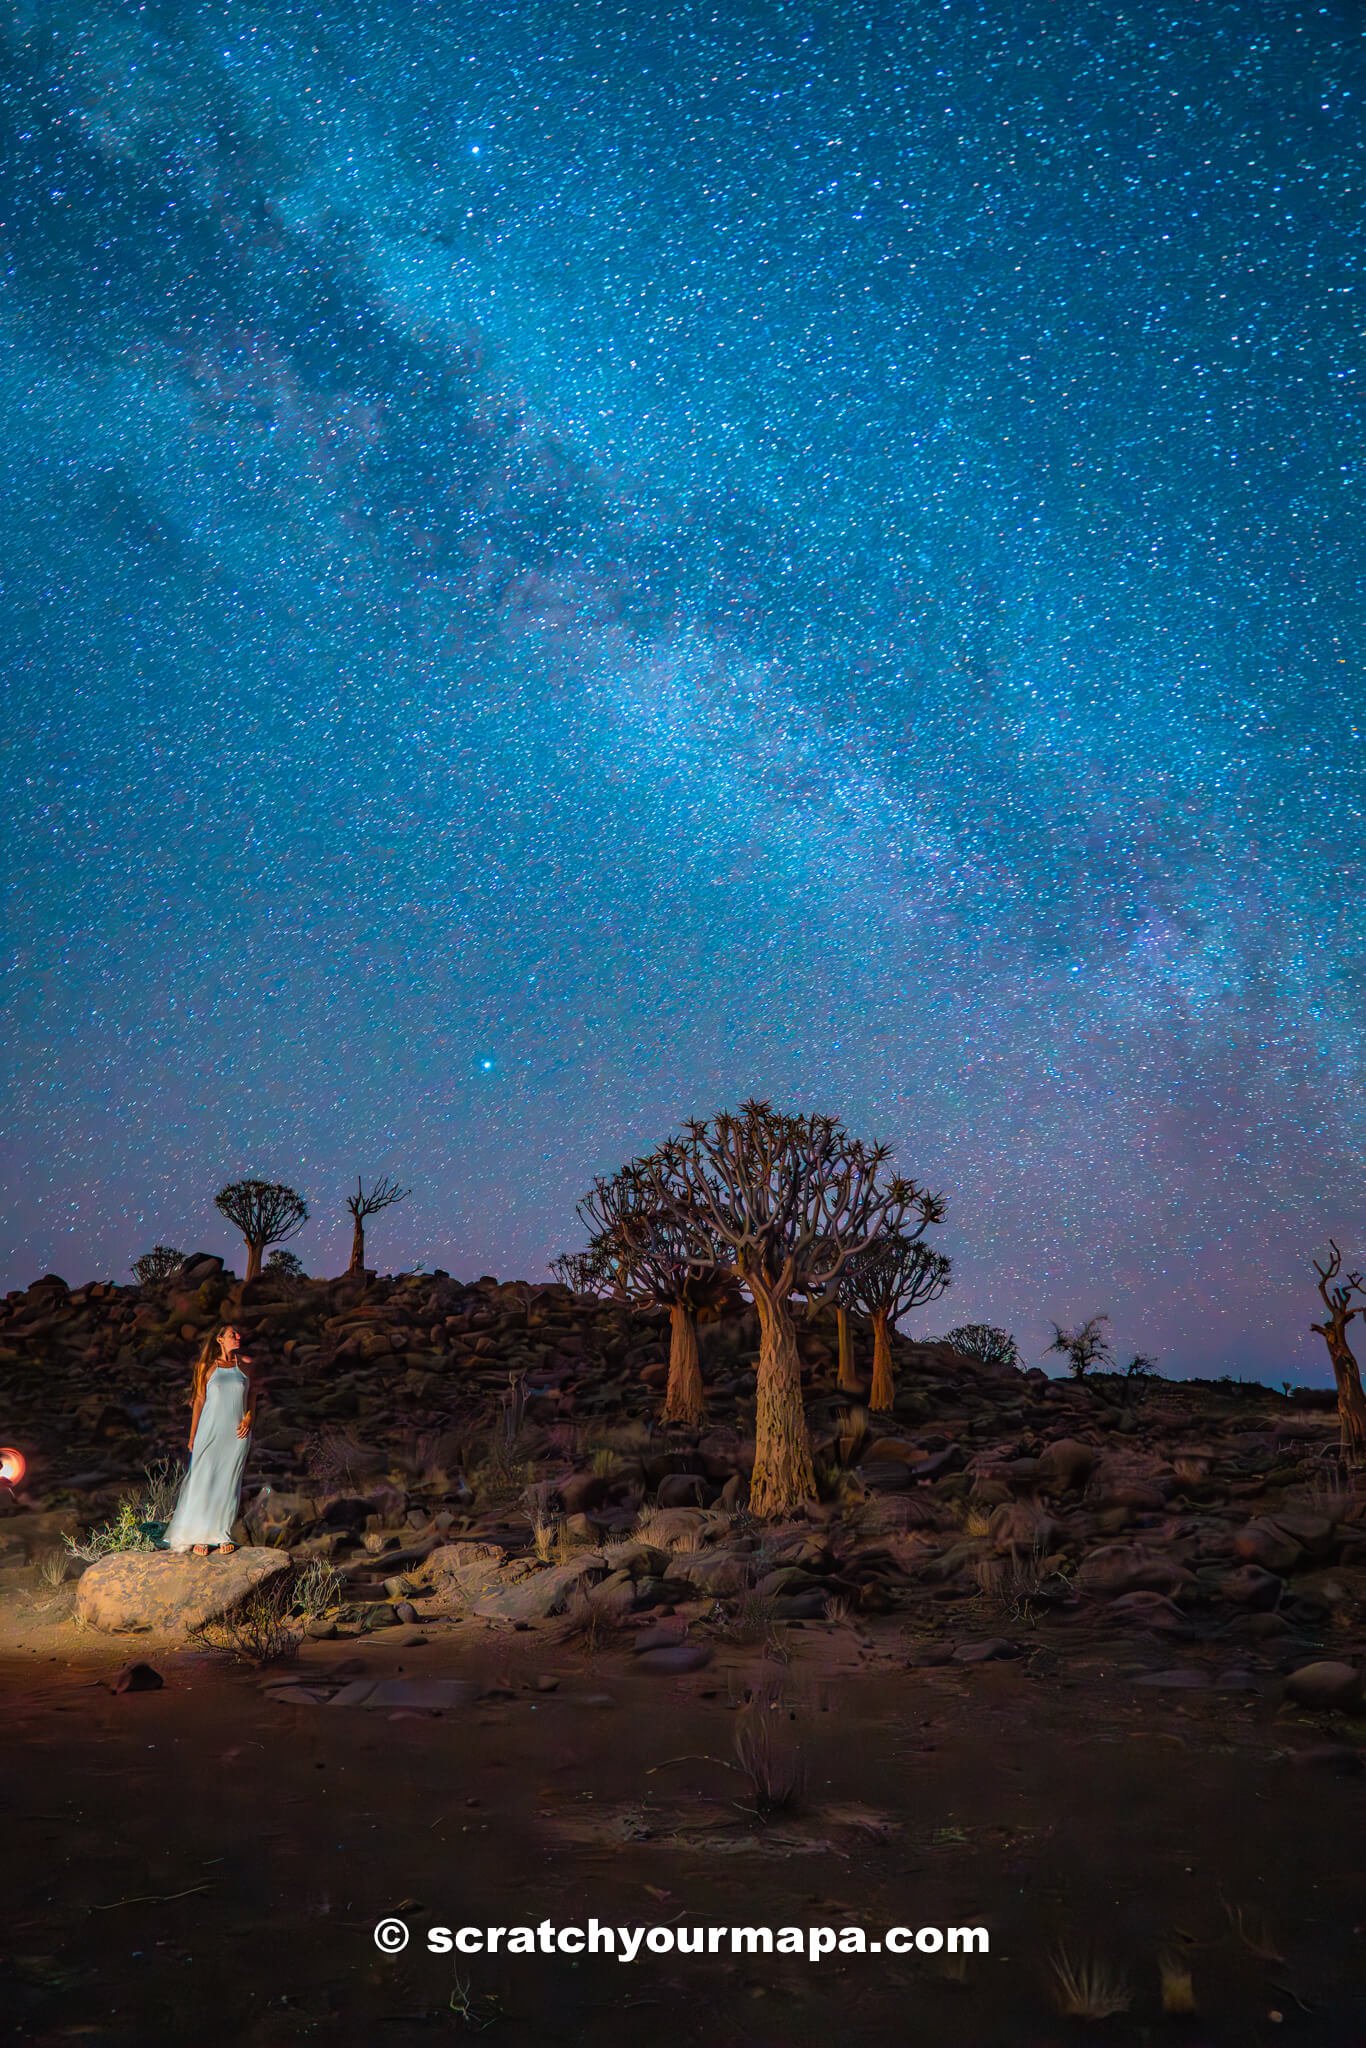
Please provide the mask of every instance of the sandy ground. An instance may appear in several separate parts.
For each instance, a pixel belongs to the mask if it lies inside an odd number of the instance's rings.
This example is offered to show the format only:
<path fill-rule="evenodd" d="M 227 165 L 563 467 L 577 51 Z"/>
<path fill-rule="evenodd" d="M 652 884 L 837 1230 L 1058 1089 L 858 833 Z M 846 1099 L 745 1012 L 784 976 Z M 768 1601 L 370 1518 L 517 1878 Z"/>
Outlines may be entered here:
<path fill-rule="evenodd" d="M 182 1644 L 103 1639 L 55 1617 L 37 1590 L 0 1595 L 6 2021 L 29 2043 L 421 2043 L 484 2033 L 491 2044 L 671 2042 L 780 2048 L 850 2039 L 980 2048 L 1080 2041 L 1355 2048 L 1366 2041 L 1364 1778 L 1344 1773 L 1366 1732 L 1242 1697 L 1145 1690 L 1084 1649 L 962 1669 L 905 1670 L 895 1629 L 862 1638 L 846 1625 L 788 1629 L 786 1663 L 739 1645 L 687 1677 L 642 1676 L 624 1645 L 589 1654 L 543 1630 L 514 1634 L 471 1621 L 434 1627 L 420 1647 L 396 1635 L 306 1645 L 285 1678 L 335 1672 L 470 1679 L 483 1693 L 446 1715 L 286 1703 L 267 1694 L 260 1674 Z M 590 1915 L 617 1925 L 863 1925 L 872 1940 L 892 1925 L 985 1925 L 992 1950 L 954 1966 L 934 1957 L 644 1956 L 637 1960 L 432 1955 L 424 1944 L 428 1925 L 581 1924 Z M 736 1722 L 768 1714 L 780 1749 L 799 1746 L 807 1788 L 795 1810 L 759 1819 L 735 1759 Z M 1093 2026 L 1058 2015 L 1049 1964 L 1060 1942 L 1077 1961 L 1092 1953 L 1130 1980 L 1129 2012 Z M 1192 1976 L 1196 2015 L 1163 2015 L 1157 1957 L 1177 1952 Z M 131 1654 L 149 1658 L 165 1678 L 163 1690 L 114 1695 L 108 1681 Z M 401 1913 L 413 1934 L 402 1956 L 377 1953 L 373 1925 Z"/>

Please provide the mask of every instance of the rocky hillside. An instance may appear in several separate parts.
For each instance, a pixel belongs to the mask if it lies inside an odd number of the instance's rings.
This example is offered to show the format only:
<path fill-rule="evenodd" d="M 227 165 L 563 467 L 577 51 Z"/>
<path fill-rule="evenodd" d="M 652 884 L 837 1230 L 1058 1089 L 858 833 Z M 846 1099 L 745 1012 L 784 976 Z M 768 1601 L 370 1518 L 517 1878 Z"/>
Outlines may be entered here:
<path fill-rule="evenodd" d="M 203 1332 L 227 1313 L 242 1326 L 266 1381 L 243 1505 L 249 1538 L 328 1560 L 347 1576 L 350 1628 L 426 1621 L 461 1610 L 520 1621 L 599 1599 L 612 1618 L 760 1603 L 768 1625 L 848 1612 L 910 1621 L 909 1661 L 1031 1653 L 1099 1630 L 1182 1683 L 1256 1684 L 1256 1672 L 1331 1661 L 1342 1696 L 1358 1697 L 1366 1637 L 1366 1498 L 1339 1473 L 1331 1396 L 1284 1397 L 1258 1387 L 994 1373 L 942 1345 L 895 1341 L 896 1413 L 875 1423 L 834 1385 L 834 1331 L 815 1320 L 800 1332 L 823 1501 L 788 1535 L 751 1524 L 744 1512 L 752 1445 L 756 1324 L 750 1311 L 703 1329 L 708 1422 L 691 1434 L 657 1427 L 668 1336 L 666 1321 L 547 1286 L 433 1276 L 240 1283 L 214 1257 L 198 1257 L 172 1284 L 144 1288 L 41 1280 L 0 1307 L 0 1440 L 24 1450 L 31 1468 L 16 1496 L 1 1501 L 0 1551 L 14 1561 L 106 1516 L 159 1457 L 184 1458 L 190 1362 Z M 855 1322 L 855 1362 L 871 1373 L 871 1333 Z"/>

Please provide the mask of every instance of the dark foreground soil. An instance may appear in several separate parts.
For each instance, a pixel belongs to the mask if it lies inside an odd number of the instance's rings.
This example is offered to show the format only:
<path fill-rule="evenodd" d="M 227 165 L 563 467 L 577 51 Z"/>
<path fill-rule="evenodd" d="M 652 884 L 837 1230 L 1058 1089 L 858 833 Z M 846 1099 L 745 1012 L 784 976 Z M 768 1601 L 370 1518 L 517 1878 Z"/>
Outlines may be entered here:
<path fill-rule="evenodd" d="M 1072 2041 L 1348 2048 L 1366 2041 L 1361 1743 L 1366 1729 L 1259 1698 L 1141 1686 L 1103 1653 L 1034 1651 L 1010 1662 L 911 1671 L 885 1628 L 875 1648 L 851 1623 L 789 1626 L 781 1647 L 733 1645 L 687 1676 L 642 1675 L 621 1643 L 594 1650 L 543 1628 L 513 1634 L 467 1618 L 406 1646 L 394 1634 L 308 1644 L 286 1674 L 304 1681 L 337 1672 L 471 1679 L 469 1704 L 441 1715 L 280 1701 L 260 1673 L 180 1644 L 136 1643 L 166 1679 L 162 1690 L 114 1694 L 108 1684 L 131 1647 L 47 1617 L 35 1592 L 0 1596 L 5 2032 L 26 2044 L 421 2043 L 485 2034 L 490 2044 L 663 2042 L 774 2048 L 850 2040 L 1045 2048 Z M 582 1924 L 590 1916 L 615 1924 L 862 1925 L 873 1940 L 891 1925 L 985 1925 L 991 1952 L 952 1966 L 935 1957 L 643 1956 L 633 1964 L 558 1956 L 455 1958 L 426 1951 L 428 1925 Z M 735 1761 L 735 1730 L 764 1716 L 781 1754 L 800 1748 L 806 1789 L 793 1809 L 760 1820 Z M 1091 2025 L 1059 2014 L 1050 1960 L 1061 1946 L 1075 1965 L 1094 1957 L 1129 1983 L 1129 2010 Z M 1196 2014 L 1163 2014 L 1159 1957 L 1189 1973 Z M 397 1913 L 412 1925 L 411 1946 L 394 1959 L 376 1952 L 374 1923 Z"/>

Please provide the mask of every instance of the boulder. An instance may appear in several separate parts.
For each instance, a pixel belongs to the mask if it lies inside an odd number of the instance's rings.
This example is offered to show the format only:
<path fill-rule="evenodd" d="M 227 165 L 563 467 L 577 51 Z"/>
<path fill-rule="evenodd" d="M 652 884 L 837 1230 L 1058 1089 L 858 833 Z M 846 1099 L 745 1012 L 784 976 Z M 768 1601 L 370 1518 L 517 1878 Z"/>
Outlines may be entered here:
<path fill-rule="evenodd" d="M 1050 1552 L 1056 1545 L 1059 1536 L 1056 1523 L 1031 1502 L 1012 1500 L 997 1507 L 990 1517 L 988 1534 L 994 1550 L 1000 1553 L 1024 1551 Z"/>
<path fill-rule="evenodd" d="M 1320 1660 L 1301 1667 L 1288 1676 L 1285 1688 L 1287 1698 L 1299 1704 L 1313 1708 L 1345 1710 L 1352 1709 L 1361 1703 L 1363 1692 L 1361 1675 L 1351 1666 L 1335 1660 Z"/>
<path fill-rule="evenodd" d="M 1172 1559 L 1136 1545 L 1114 1544 L 1100 1547 L 1085 1558 L 1077 1574 L 1077 1584 L 1082 1590 L 1093 1593 L 1115 1595 L 1138 1591 L 1173 1593 L 1189 1587 L 1194 1583 L 1192 1575 Z"/>
<path fill-rule="evenodd" d="M 1296 1536 L 1270 1517 L 1260 1517 L 1250 1522 L 1234 1536 L 1233 1543 L 1236 1554 L 1245 1561 L 1272 1573 L 1283 1574 L 1291 1571 L 1305 1558 L 1305 1548 Z"/>
<path fill-rule="evenodd" d="M 231 1612 L 258 1585 L 291 1568 L 288 1552 L 247 1546 L 226 1557 L 199 1558 L 188 1552 L 158 1551 L 127 1551 L 108 1555 L 89 1566 L 77 1583 L 75 1612 L 80 1621 L 106 1632 L 151 1632 L 177 1634 Z"/>
<path fill-rule="evenodd" d="M 1076 1439 L 1064 1437 L 1048 1445 L 1037 1459 L 1036 1481 L 1039 1485 L 1054 1490 L 1078 1489 L 1085 1485 L 1097 1462 L 1098 1454 L 1095 1448 Z"/>

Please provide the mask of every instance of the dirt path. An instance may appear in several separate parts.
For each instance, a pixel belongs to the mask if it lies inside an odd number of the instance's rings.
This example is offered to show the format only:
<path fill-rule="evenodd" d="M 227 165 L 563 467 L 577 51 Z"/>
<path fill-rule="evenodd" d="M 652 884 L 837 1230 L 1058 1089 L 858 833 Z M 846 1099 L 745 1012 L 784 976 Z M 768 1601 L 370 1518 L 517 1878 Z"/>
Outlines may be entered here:
<path fill-rule="evenodd" d="M 1109 2043 L 1354 2048 L 1364 2042 L 1362 1790 L 1341 1732 L 1252 1700 L 1141 1689 L 1098 1658 L 910 1671 L 859 1654 L 846 1631 L 791 1632 L 786 1666 L 740 1648 L 686 1677 L 641 1676 L 618 1647 L 590 1658 L 548 1636 L 457 1625 L 407 1649 L 390 1633 L 355 1643 L 308 1644 L 291 1674 L 305 1681 L 345 1663 L 368 1675 L 471 1679 L 484 1695 L 445 1715 L 281 1703 L 248 1671 L 173 1645 L 136 1645 L 166 1676 L 163 1690 L 115 1696 L 106 1683 L 130 1647 L 11 1616 L 0 1637 L 7 2013 L 25 2043 L 169 2044 L 415 2043 L 485 2032 L 490 2043 L 671 2042 L 785 2048 L 847 2039 L 1040 2048 L 1097 2035 L 1055 2011 L 1048 1958 L 1061 1940 L 1077 1960 L 1091 1949 L 1132 1981 L 1132 2008 L 1098 2030 Z M 583 1958 L 433 1956 L 424 1946 L 427 1925 L 581 1924 L 591 1915 L 612 1924 L 755 1925 L 985 1925 L 992 1953 L 956 1965 L 917 1955 Z M 806 1792 L 792 1812 L 756 1820 L 734 1742 L 751 1691 L 781 1757 L 800 1749 Z M 1157 1956 L 1178 1951 L 1192 1974 L 1197 2017 L 1162 2015 Z M 374 1923 L 402 1912 L 413 1943 L 395 1959 L 376 1953 Z"/>

